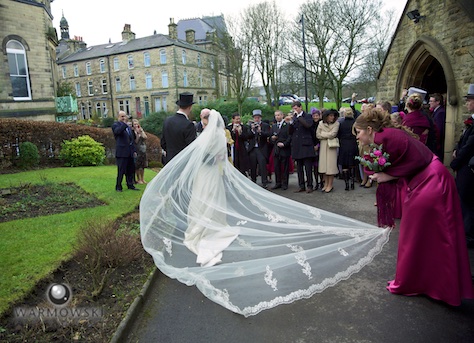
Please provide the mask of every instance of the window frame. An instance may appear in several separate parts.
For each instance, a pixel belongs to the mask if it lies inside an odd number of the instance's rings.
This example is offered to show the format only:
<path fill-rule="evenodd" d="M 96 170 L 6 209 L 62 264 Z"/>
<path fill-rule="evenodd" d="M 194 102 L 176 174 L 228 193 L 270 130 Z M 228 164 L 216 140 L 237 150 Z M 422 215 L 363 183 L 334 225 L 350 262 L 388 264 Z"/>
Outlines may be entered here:
<path fill-rule="evenodd" d="M 14 91 L 14 89 L 12 81 L 12 77 L 16 78 L 20 78 L 24 79 L 26 88 L 26 94 L 21 94 L 27 96 L 17 96 L 13 95 L 13 100 L 17 101 L 21 101 L 32 100 L 32 97 L 30 79 L 26 50 L 22 43 L 17 40 L 9 40 L 6 45 L 6 52 L 8 60 L 8 66 L 9 70 L 10 82 L 12 89 L 12 94 Z M 18 56 L 22 56 L 22 61 L 24 65 L 25 70 L 25 74 L 19 74 L 18 61 Z M 12 74 L 12 71 L 10 67 L 10 56 L 14 56 L 15 61 L 15 65 L 17 69 L 17 74 Z M 17 43 L 21 49 L 8 47 L 11 41 L 13 44 Z"/>

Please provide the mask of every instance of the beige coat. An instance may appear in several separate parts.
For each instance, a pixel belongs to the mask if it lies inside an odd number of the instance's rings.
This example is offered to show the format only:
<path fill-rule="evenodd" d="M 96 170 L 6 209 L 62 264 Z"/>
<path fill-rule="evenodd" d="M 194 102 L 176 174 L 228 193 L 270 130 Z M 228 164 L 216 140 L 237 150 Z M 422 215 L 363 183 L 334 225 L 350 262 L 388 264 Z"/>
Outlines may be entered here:
<path fill-rule="evenodd" d="M 318 172 L 322 174 L 335 175 L 339 172 L 337 164 L 337 148 L 329 148 L 327 141 L 329 138 L 333 138 L 337 137 L 338 132 L 340 123 L 336 121 L 336 122 L 331 124 L 325 123 L 321 121 L 318 126 L 316 130 L 316 137 L 320 140 L 319 157 Z"/>

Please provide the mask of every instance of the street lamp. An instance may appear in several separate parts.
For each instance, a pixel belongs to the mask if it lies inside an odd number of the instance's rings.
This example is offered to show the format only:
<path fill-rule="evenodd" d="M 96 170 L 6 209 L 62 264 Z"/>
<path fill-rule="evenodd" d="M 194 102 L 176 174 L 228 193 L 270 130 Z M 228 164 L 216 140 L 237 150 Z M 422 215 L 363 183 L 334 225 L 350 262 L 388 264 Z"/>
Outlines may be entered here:
<path fill-rule="evenodd" d="M 307 80 L 307 76 L 306 57 L 306 52 L 305 39 L 304 20 L 304 16 L 302 13 L 300 21 L 302 25 L 302 36 L 303 52 L 304 72 L 304 76 L 305 96 L 305 105 L 306 113 L 308 113 L 308 97 Z"/>

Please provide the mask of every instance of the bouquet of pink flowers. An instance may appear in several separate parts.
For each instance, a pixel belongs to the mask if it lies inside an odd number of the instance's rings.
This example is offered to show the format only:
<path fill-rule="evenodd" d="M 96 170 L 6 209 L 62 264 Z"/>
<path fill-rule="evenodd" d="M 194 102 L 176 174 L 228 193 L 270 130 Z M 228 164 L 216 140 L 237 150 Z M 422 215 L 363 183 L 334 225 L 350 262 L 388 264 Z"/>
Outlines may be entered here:
<path fill-rule="evenodd" d="M 390 155 L 383 151 L 383 145 L 370 144 L 370 151 L 362 156 L 356 156 L 355 158 L 360 161 L 361 164 L 368 169 L 374 172 L 380 172 L 387 167 L 391 165 L 389 161 Z"/>

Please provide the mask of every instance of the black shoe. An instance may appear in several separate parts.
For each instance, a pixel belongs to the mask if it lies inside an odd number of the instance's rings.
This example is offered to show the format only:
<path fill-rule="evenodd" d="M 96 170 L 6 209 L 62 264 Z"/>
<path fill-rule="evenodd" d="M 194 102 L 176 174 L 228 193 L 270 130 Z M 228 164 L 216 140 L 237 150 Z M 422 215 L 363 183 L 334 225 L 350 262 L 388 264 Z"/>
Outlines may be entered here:
<path fill-rule="evenodd" d="M 278 184 L 276 184 L 276 185 L 271 188 L 271 189 L 275 190 L 276 189 L 282 188 L 282 186 Z"/>
<path fill-rule="evenodd" d="M 305 188 L 301 188 L 295 191 L 293 192 L 296 193 L 304 192 L 307 190 Z"/>
<path fill-rule="evenodd" d="M 141 190 L 135 187 L 130 187 L 127 189 L 131 190 L 138 191 Z"/>
<path fill-rule="evenodd" d="M 286 185 L 282 186 L 282 190 L 287 190 L 288 188 L 288 186 L 284 186 Z"/>
<path fill-rule="evenodd" d="M 312 193 L 313 191 L 312 185 L 311 187 L 306 190 L 306 193 Z"/>
<path fill-rule="evenodd" d="M 116 189 L 117 192 L 122 192 L 122 189 Z"/>

